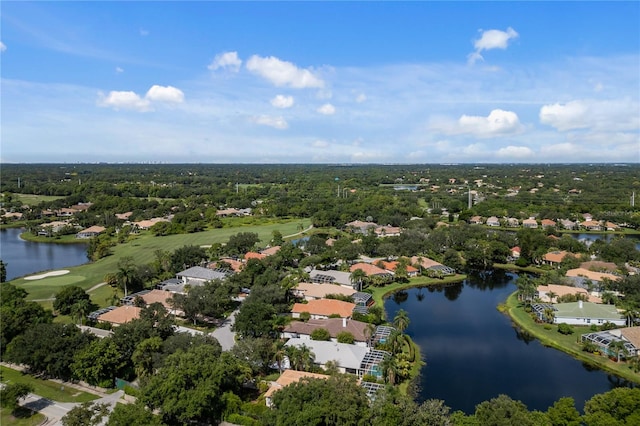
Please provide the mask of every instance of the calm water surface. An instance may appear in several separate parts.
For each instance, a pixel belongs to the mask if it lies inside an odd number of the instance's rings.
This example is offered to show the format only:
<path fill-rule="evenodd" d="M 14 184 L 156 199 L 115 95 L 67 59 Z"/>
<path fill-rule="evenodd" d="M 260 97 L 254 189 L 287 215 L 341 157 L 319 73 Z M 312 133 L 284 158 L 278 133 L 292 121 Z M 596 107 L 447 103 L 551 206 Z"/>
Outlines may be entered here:
<path fill-rule="evenodd" d="M 497 311 L 496 306 L 516 289 L 514 283 L 516 275 L 497 271 L 487 278 L 472 277 L 461 284 L 438 289 L 411 289 L 386 300 L 385 309 L 391 319 L 400 308 L 408 312 L 411 322 L 406 332 L 421 348 L 426 364 L 422 371 L 419 401 L 433 398 L 444 400 L 451 409 L 473 414 L 476 404 L 503 394 L 525 403 L 530 410 L 545 410 L 561 397 L 568 396 L 575 398 L 577 410 L 583 411 L 584 402 L 594 395 L 624 384 L 617 378 L 599 370 L 595 370 L 559 351 L 542 346 L 539 342 L 523 336 L 513 327 L 509 317 Z"/>
<path fill-rule="evenodd" d="M 0 257 L 7 266 L 7 280 L 42 271 L 80 265 L 88 262 L 86 253 L 87 249 L 86 244 L 61 244 L 28 242 L 23 240 L 18 236 L 25 230 L 14 228 L 0 230 Z"/>

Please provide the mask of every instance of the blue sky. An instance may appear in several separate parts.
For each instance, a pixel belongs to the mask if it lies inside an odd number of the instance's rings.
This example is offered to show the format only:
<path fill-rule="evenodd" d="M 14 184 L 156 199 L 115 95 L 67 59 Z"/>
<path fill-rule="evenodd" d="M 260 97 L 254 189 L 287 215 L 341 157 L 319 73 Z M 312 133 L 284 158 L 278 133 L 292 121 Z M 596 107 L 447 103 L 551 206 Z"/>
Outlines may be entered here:
<path fill-rule="evenodd" d="M 325 163 L 385 163 L 640 162 L 640 2 L 18 2 L 4 1 L 0 7 L 1 137 L 0 162 L 96 162 Z"/>

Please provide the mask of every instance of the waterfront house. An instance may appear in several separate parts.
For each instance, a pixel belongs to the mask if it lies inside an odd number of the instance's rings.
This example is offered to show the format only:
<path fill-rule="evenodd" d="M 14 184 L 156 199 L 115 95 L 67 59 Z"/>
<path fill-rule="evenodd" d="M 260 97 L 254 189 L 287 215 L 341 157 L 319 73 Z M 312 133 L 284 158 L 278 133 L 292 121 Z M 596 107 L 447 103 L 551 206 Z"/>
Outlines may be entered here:
<path fill-rule="evenodd" d="M 292 293 L 297 297 L 307 300 L 323 299 L 330 295 L 340 295 L 349 297 L 356 293 L 356 290 L 350 287 L 346 287 L 336 284 L 326 284 L 304 283 L 300 283 L 293 289 Z"/>
<path fill-rule="evenodd" d="M 321 299 L 317 300 L 311 300 L 306 303 L 295 303 L 291 311 L 293 318 L 300 318 L 300 314 L 307 311 L 312 319 L 326 319 L 332 316 L 337 316 L 341 318 L 350 318 L 356 305 L 353 303 L 343 301 L 335 299 Z"/>
<path fill-rule="evenodd" d="M 347 332 L 353 335 L 354 339 L 354 344 L 365 347 L 368 346 L 368 341 L 373 337 L 368 331 L 370 324 L 346 318 L 330 318 L 326 319 L 311 319 L 307 322 L 297 321 L 293 321 L 284 328 L 281 337 L 286 339 L 293 338 L 299 338 L 303 340 L 311 340 L 311 334 L 317 329 L 321 328 L 326 329 L 331 337 L 331 341 L 337 343 L 337 337 L 340 333 Z"/>
<path fill-rule="evenodd" d="M 612 323 L 618 326 L 624 326 L 626 321 L 614 305 L 597 304 L 589 302 L 577 301 L 579 302 L 564 303 L 553 305 L 554 313 L 554 318 L 553 322 L 556 324 L 565 323 L 571 325 L 601 325 L 607 322 Z"/>
<path fill-rule="evenodd" d="M 89 239 L 97 236 L 106 230 L 106 228 L 104 227 L 95 225 L 78 232 L 76 235 L 77 240 L 78 239 Z"/>

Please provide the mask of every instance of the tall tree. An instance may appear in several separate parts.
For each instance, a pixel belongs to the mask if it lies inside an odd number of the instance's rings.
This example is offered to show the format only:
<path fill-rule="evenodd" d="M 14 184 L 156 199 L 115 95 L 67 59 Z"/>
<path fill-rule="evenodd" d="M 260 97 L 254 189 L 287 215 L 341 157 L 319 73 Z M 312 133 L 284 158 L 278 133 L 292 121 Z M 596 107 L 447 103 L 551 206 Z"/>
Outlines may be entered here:
<path fill-rule="evenodd" d="M 402 333 L 404 333 L 410 322 L 410 320 L 408 314 L 404 309 L 399 309 L 394 317 L 393 324 L 396 329 Z"/>
<path fill-rule="evenodd" d="M 53 303 L 53 309 L 62 315 L 70 315 L 74 305 L 84 300 L 90 302 L 90 297 L 82 288 L 74 285 L 64 286 L 55 296 L 55 299 Z"/>

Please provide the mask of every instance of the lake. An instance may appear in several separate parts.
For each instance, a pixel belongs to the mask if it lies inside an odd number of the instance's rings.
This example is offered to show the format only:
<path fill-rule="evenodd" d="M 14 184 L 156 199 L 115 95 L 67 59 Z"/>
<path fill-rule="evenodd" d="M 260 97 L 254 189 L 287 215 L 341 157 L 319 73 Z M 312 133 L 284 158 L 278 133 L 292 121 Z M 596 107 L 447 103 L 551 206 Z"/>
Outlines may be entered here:
<path fill-rule="evenodd" d="M 514 282 L 517 275 L 496 270 L 489 278 L 471 277 L 463 283 L 441 288 L 410 289 L 385 301 L 385 308 L 389 318 L 393 318 L 399 309 L 407 310 L 411 323 L 406 331 L 421 348 L 426 365 L 422 370 L 418 400 L 441 399 L 453 410 L 461 410 L 469 414 L 474 412 L 476 404 L 503 394 L 525 403 L 530 410 L 545 410 L 561 397 L 568 396 L 575 398 L 577 410 L 583 411 L 584 402 L 596 394 L 607 391 L 624 381 L 599 370 L 595 370 L 560 351 L 544 347 L 537 341 L 522 335 L 514 327 L 509 317 L 495 309 L 516 289 Z"/>
<path fill-rule="evenodd" d="M 87 253 L 87 245 L 83 243 L 72 244 L 39 243 L 22 240 L 19 236 L 25 230 L 16 228 L 0 229 L 0 257 L 7 266 L 7 281 L 20 277 L 38 272 L 80 265 L 88 262 Z"/>

